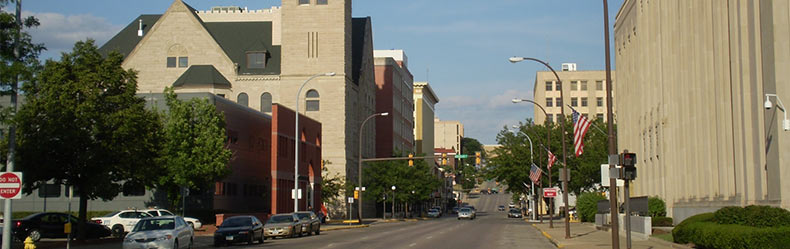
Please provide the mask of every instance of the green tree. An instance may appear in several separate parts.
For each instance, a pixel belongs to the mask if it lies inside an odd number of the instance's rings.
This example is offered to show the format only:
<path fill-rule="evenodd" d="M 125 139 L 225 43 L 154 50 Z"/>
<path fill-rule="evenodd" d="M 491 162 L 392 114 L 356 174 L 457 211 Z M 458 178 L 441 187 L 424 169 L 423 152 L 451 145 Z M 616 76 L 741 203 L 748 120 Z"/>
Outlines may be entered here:
<path fill-rule="evenodd" d="M 482 143 L 480 143 L 477 139 L 469 137 L 463 137 L 461 143 L 461 151 L 463 154 L 470 155 L 474 155 L 476 151 L 477 152 L 481 152 L 483 156 L 485 156 L 485 152 Z M 472 161 L 475 158 L 471 158 Z"/>
<path fill-rule="evenodd" d="M 433 172 L 434 166 L 429 164 L 424 160 L 414 160 L 414 166 L 408 166 L 408 160 L 398 160 L 394 161 L 371 162 L 369 166 L 364 168 L 364 174 L 363 183 L 366 187 L 365 197 L 370 198 L 375 198 L 377 202 L 384 201 L 384 196 L 387 195 L 387 201 L 391 201 L 394 198 L 396 202 L 418 203 L 430 200 L 431 193 L 438 190 L 442 183 L 440 179 Z M 395 197 L 392 196 L 391 186 L 396 186 Z"/>
<path fill-rule="evenodd" d="M 214 182 L 227 176 L 231 171 L 228 165 L 232 155 L 226 144 L 227 140 L 224 115 L 217 111 L 216 107 L 205 98 L 194 98 L 186 101 L 180 100 L 171 88 L 165 88 L 165 94 L 168 110 L 164 116 L 164 146 L 160 161 L 164 168 L 160 174 L 156 185 L 157 189 L 167 193 L 168 199 L 173 206 L 179 206 L 183 187 L 200 191 L 204 191 L 210 188 Z"/>
<path fill-rule="evenodd" d="M 160 150 L 160 120 L 154 112 L 146 110 L 144 100 L 135 95 L 137 85 L 135 72 L 121 68 L 122 56 L 115 52 L 103 58 L 92 40 L 77 42 L 71 53 L 64 53 L 60 61 L 47 60 L 43 70 L 23 86 L 27 102 L 21 107 L 16 117 L 20 166 L 24 176 L 24 191 L 29 194 L 47 180 L 73 186 L 79 198 L 79 231 L 84 231 L 88 200 L 98 199 L 111 200 L 121 192 L 123 183 L 147 186 L 151 185 L 144 176 L 157 172 L 155 160 Z M 84 239 L 84 234 L 80 233 L 78 238 Z"/>

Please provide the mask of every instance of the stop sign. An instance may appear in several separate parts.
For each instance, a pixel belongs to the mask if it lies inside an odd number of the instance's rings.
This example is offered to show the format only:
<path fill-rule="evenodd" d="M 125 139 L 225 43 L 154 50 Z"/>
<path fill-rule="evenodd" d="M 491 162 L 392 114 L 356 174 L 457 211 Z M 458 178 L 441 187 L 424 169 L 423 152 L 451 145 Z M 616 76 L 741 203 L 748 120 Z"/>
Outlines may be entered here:
<path fill-rule="evenodd" d="M 3 199 L 20 199 L 21 197 L 22 177 L 21 179 L 22 172 L 6 172 L 1 174 L 0 175 L 0 196 Z"/>

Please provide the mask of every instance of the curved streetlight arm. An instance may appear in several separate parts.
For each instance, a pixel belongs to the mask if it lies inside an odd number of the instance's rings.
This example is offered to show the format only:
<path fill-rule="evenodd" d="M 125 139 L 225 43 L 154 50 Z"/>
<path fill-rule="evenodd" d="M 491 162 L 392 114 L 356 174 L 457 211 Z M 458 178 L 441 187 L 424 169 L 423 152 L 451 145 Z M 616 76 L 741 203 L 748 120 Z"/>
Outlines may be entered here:
<path fill-rule="evenodd" d="M 292 196 L 294 200 L 294 212 L 298 212 L 298 192 L 297 192 L 299 188 L 298 183 L 299 183 L 298 178 L 299 174 L 298 173 L 299 159 L 298 154 L 300 141 L 301 139 L 299 135 L 299 101 L 301 94 L 301 92 L 308 82 L 318 77 L 325 76 L 333 76 L 337 73 L 333 72 L 329 72 L 325 73 L 321 73 L 313 75 L 304 81 L 297 92 L 295 104 L 295 125 L 294 138 L 295 142 L 294 149 L 294 187 L 292 191 Z"/>
<path fill-rule="evenodd" d="M 360 126 L 358 135 L 359 139 L 359 143 L 358 166 L 358 186 L 360 190 L 358 198 L 358 218 L 361 225 L 362 223 L 362 190 L 363 192 L 362 184 L 362 147 L 363 149 L 362 143 L 363 141 L 362 136 L 362 132 L 366 123 L 371 119 L 378 116 L 388 116 L 389 114 L 387 111 L 382 113 L 377 113 L 373 114 L 368 117 L 362 122 Z"/>

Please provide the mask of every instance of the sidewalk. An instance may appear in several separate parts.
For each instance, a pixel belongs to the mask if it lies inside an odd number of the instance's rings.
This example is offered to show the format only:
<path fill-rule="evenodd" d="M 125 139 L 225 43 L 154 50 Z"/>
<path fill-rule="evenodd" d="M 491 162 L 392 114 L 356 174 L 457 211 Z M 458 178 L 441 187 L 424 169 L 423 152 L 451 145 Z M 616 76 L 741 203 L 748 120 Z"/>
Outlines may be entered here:
<path fill-rule="evenodd" d="M 585 249 L 607 249 L 612 248 L 612 239 L 610 231 L 597 230 L 593 223 L 570 223 L 571 239 L 565 239 L 565 224 L 561 221 L 554 221 L 554 228 L 549 228 L 549 223 L 545 220 L 543 224 L 537 223 L 531 223 L 538 230 L 554 244 L 559 248 L 563 248 L 572 249 L 576 248 Z M 649 240 L 639 241 L 632 239 L 632 249 L 675 248 L 691 249 L 684 245 L 672 243 L 656 238 L 650 238 Z M 625 235 L 622 231 L 620 234 L 620 248 L 627 248 Z"/>

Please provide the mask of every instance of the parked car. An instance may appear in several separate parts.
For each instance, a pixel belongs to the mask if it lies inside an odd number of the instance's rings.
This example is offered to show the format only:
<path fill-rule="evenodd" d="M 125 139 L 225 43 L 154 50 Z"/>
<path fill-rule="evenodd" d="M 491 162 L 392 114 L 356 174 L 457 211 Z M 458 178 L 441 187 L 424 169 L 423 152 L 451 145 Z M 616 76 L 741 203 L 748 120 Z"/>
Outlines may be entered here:
<path fill-rule="evenodd" d="M 316 235 L 320 235 L 320 230 L 321 222 L 317 215 L 311 211 L 303 211 L 295 213 L 299 219 L 302 224 L 302 231 L 308 235 L 312 233 Z"/>
<path fill-rule="evenodd" d="M 263 224 L 260 220 L 253 216 L 246 215 L 244 216 L 235 216 L 225 219 L 217 229 L 214 234 L 213 243 L 215 247 L 227 244 L 246 242 L 248 244 L 253 244 L 256 240 L 260 243 L 264 243 L 265 238 L 263 230 Z"/>
<path fill-rule="evenodd" d="M 269 218 L 264 227 L 264 234 L 266 238 L 285 237 L 296 237 L 297 235 L 301 236 L 302 225 L 296 215 L 292 213 L 287 214 L 278 214 L 273 216 Z"/>
<path fill-rule="evenodd" d="M 508 218 L 521 218 L 522 216 L 521 211 L 517 209 L 513 208 L 515 209 L 510 209 L 508 213 Z"/>
<path fill-rule="evenodd" d="M 153 216 L 176 216 L 173 213 L 165 209 L 146 209 L 148 210 L 144 210 L 144 211 Z M 195 218 L 187 217 L 182 217 L 187 223 L 187 224 L 191 225 L 194 230 L 199 230 L 202 226 L 202 222 Z"/>
<path fill-rule="evenodd" d="M 499 205 L 498 207 L 498 211 L 505 211 L 505 206 L 503 205 Z"/>
<path fill-rule="evenodd" d="M 127 233 L 133 229 L 140 219 L 154 216 L 140 210 L 124 210 L 111 213 L 101 217 L 97 217 L 90 219 L 95 223 L 108 227 L 111 231 L 113 236 L 117 238 L 122 238 Z"/>
<path fill-rule="evenodd" d="M 460 208 L 458 213 L 457 218 L 458 220 L 463 219 L 468 219 L 472 220 L 476 218 L 476 214 L 469 208 L 467 207 L 463 207 L 465 208 Z"/>
<path fill-rule="evenodd" d="M 436 218 L 441 217 L 441 211 L 438 209 L 433 208 L 429 210 L 428 211 L 427 213 L 428 217 Z"/>
<path fill-rule="evenodd" d="M 37 213 L 18 220 L 11 220 L 13 236 L 21 240 L 30 237 L 35 243 L 42 238 L 66 238 L 68 234 L 64 233 L 64 225 L 71 220 L 72 226 L 72 230 L 75 234 L 79 232 L 78 227 L 78 219 L 71 215 L 63 213 Z M 111 231 L 106 227 L 101 225 L 88 222 L 86 225 L 86 237 L 92 239 L 106 237 L 111 235 Z"/>
<path fill-rule="evenodd" d="M 459 210 L 459 207 L 453 207 L 452 209 L 452 213 L 455 214 L 457 214 Z"/>
<path fill-rule="evenodd" d="M 183 217 L 177 216 L 169 216 L 148 217 L 141 219 L 124 239 L 123 244 L 123 249 L 155 248 L 168 249 L 193 248 L 194 231 L 191 225 L 187 224 Z"/>

